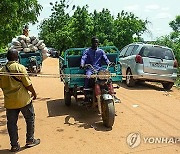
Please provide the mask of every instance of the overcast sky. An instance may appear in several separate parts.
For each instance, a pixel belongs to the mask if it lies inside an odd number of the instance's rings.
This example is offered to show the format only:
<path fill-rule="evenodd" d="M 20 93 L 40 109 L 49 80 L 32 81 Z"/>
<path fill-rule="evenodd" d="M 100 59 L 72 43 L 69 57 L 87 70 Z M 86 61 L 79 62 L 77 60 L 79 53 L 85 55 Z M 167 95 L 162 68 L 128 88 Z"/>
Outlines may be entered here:
<path fill-rule="evenodd" d="M 146 19 L 152 23 L 148 25 L 148 29 L 151 31 L 151 35 L 147 33 L 143 35 L 143 38 L 148 41 L 149 40 L 154 40 L 158 37 L 165 35 L 168 35 L 172 30 L 169 26 L 169 22 L 173 20 L 174 20 L 177 15 L 180 15 L 180 10 L 179 8 L 180 4 L 180 0 L 88 0 L 69 0 L 69 3 L 71 6 L 75 4 L 76 5 L 83 6 L 87 4 L 89 7 L 89 12 L 93 12 L 96 8 L 97 11 L 102 11 L 102 8 L 106 8 L 110 10 L 112 15 L 116 17 L 118 13 L 119 13 L 123 10 L 134 13 L 135 15 L 141 19 L 145 20 Z M 42 9 L 41 14 L 38 19 L 39 22 L 43 20 L 44 18 L 48 18 L 51 14 L 51 6 L 48 4 L 51 2 L 55 3 L 54 2 L 57 0 L 38 0 L 41 5 L 43 6 L 43 11 Z M 37 25 L 30 26 L 30 35 L 34 35 L 37 36 L 38 31 L 36 26 L 40 24 L 35 24 Z"/>

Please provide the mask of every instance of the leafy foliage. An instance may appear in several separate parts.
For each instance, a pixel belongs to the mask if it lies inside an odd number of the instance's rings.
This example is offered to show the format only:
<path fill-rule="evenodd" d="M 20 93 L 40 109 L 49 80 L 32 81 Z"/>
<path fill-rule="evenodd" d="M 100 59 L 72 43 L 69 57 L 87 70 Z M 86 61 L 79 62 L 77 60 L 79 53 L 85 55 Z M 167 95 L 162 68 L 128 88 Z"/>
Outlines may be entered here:
<path fill-rule="evenodd" d="M 94 14 L 91 14 L 93 19 L 93 35 L 98 37 L 100 41 L 100 42 L 104 43 L 104 41 L 112 41 L 114 37 L 113 34 L 114 36 L 114 17 L 113 17 L 108 9 L 103 9 L 101 13 L 100 11 L 99 14 L 95 9 Z"/>
<path fill-rule="evenodd" d="M 72 7 L 64 0 L 60 0 L 60 2 L 50 3 L 52 6 L 52 13 L 50 17 L 42 22 L 40 26 L 40 32 L 39 37 L 44 40 L 47 46 L 53 47 L 61 51 L 65 51 L 67 48 L 80 47 L 87 47 L 91 45 L 90 41 L 92 36 L 98 36 L 101 45 L 114 45 L 120 48 L 134 41 L 134 36 L 134 35 L 138 36 L 135 39 L 138 40 L 143 32 L 147 30 L 146 26 L 148 22 L 140 19 L 133 14 L 122 11 L 122 12 L 118 14 L 117 18 L 111 15 L 110 11 L 108 9 L 104 9 L 98 13 L 96 10 L 92 13 L 88 12 L 88 5 L 81 7 L 77 6 L 77 7 L 73 5 Z"/>
<path fill-rule="evenodd" d="M 22 32 L 22 28 L 25 24 L 30 23 L 34 24 L 37 20 L 38 15 L 40 14 L 40 10 L 42 9 L 41 5 L 39 5 L 37 0 L 12 0 L 14 1 L 8 0 L 1 0 L 0 3 L 0 23 L 1 27 L 0 32 L 0 47 L 4 47 L 5 46 L 10 42 L 13 37 L 21 33 Z"/>
<path fill-rule="evenodd" d="M 172 28 L 174 32 L 180 32 L 180 15 L 175 17 L 177 18 L 169 23 L 169 24 L 171 28 Z"/>
<path fill-rule="evenodd" d="M 166 36 L 163 36 L 159 38 L 156 42 L 156 44 L 164 45 L 169 47 L 172 48 L 172 49 L 174 52 L 176 58 L 179 64 L 180 64 L 180 16 L 177 16 L 175 20 L 171 21 L 169 24 L 170 26 L 173 30 L 173 32 Z"/>
<path fill-rule="evenodd" d="M 117 19 L 115 21 L 115 27 L 114 25 L 115 32 L 115 36 L 113 40 L 113 41 L 117 47 L 121 48 L 128 44 L 133 42 L 134 40 L 134 39 L 138 40 L 142 39 L 140 38 L 141 34 L 147 30 L 146 26 L 148 23 L 148 21 L 146 20 L 144 21 L 135 16 L 133 13 L 130 13 L 122 11 L 123 12 L 119 13 Z M 137 38 L 133 38 L 134 35 L 138 36 L 137 37 Z"/>
<path fill-rule="evenodd" d="M 5 53 L 7 49 L 8 48 L 0 48 L 0 53 Z"/>
<path fill-rule="evenodd" d="M 173 30 L 173 32 L 166 36 L 163 36 L 158 39 L 155 43 L 158 44 L 170 47 L 174 52 L 176 59 L 178 62 L 179 65 L 180 63 L 180 15 L 178 16 L 176 16 L 175 20 L 171 21 L 169 24 L 170 26 Z M 178 77 L 175 84 L 178 86 L 180 85 L 180 77 Z M 178 68 L 178 74 L 180 74 L 180 68 Z"/>
<path fill-rule="evenodd" d="M 73 44 L 71 45 L 78 47 L 82 47 L 82 43 L 84 46 L 88 46 L 89 38 L 90 34 L 91 36 L 92 30 L 92 21 L 91 17 L 88 12 L 87 8 L 89 7 L 86 5 L 81 8 L 78 6 L 74 13 L 74 15 L 72 17 L 72 21 L 71 26 L 72 34 L 71 38 L 72 36 Z"/>
<path fill-rule="evenodd" d="M 41 30 L 39 35 L 41 39 L 43 39 L 45 42 L 47 47 L 48 46 L 53 47 L 57 49 L 60 49 L 60 51 L 71 44 L 72 40 L 71 42 L 70 31 L 70 24 L 68 24 L 70 20 L 69 14 L 65 12 L 65 11 L 68 6 L 68 5 L 65 4 L 65 0 L 61 0 L 60 3 L 57 2 L 56 1 L 54 5 L 51 1 L 50 5 L 52 6 L 51 12 L 52 10 L 52 13 L 49 19 L 44 20 L 41 24 L 39 28 Z M 63 45 L 62 43 L 63 41 Z"/>

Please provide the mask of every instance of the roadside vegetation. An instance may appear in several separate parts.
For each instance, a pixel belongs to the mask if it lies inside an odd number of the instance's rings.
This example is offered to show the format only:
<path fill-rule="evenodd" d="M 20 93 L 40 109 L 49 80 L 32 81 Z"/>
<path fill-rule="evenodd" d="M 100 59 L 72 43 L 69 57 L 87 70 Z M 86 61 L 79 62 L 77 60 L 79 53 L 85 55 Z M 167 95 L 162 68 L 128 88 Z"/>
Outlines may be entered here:
<path fill-rule="evenodd" d="M 173 31 L 173 32 L 168 35 L 160 37 L 160 39 L 159 37 L 155 43 L 156 44 L 163 45 L 168 47 L 172 49 L 174 52 L 176 59 L 177 60 L 179 65 L 180 65 L 180 15 L 179 15 L 177 16 L 176 16 L 175 20 L 171 21 L 169 24 Z M 179 66 L 178 73 L 178 77 L 176 82 L 174 83 L 178 86 L 180 86 L 180 68 Z"/>
<path fill-rule="evenodd" d="M 134 13 L 122 11 L 115 18 L 108 9 L 103 9 L 99 13 L 96 9 L 92 14 L 88 12 L 88 5 L 81 7 L 73 5 L 71 6 L 64 1 L 53 3 L 49 3 L 52 7 L 52 12 L 51 16 L 47 19 L 43 20 L 40 26 L 40 32 L 39 37 L 45 41 L 47 46 L 52 46 L 57 49 L 58 49 L 62 52 L 69 48 L 78 47 L 86 47 L 90 46 L 90 38 L 93 36 L 97 36 L 100 41 L 101 45 L 114 45 L 119 48 L 119 49 L 132 42 L 142 40 L 141 36 L 147 29 L 147 25 L 149 21 L 140 19 L 133 14 Z"/>
<path fill-rule="evenodd" d="M 59 50 L 61 55 L 67 48 L 80 47 L 86 47 L 90 46 L 90 38 L 93 36 L 97 36 L 99 39 L 102 46 L 109 45 L 113 45 L 120 49 L 130 43 L 139 41 L 143 41 L 142 34 L 146 32 L 147 33 L 149 32 L 147 26 L 151 22 L 149 21 L 140 19 L 132 13 L 123 11 L 118 13 L 116 17 L 107 9 L 103 9 L 100 11 L 95 10 L 91 14 L 88 10 L 88 4 L 82 7 L 71 4 L 66 0 L 60 0 L 54 3 L 50 3 L 52 13 L 49 17 L 45 19 L 40 23 L 39 30 L 39 37 L 44 40 L 46 46 L 52 47 Z M 32 23 L 32 24 L 36 23 L 41 10 L 42 10 L 42 6 L 38 4 L 38 0 L 15 0 L 10 2 L 9 0 L 4 0 L 0 2 L 0 24 L 3 28 L 0 29 L 0 53 L 6 51 L 9 42 L 16 36 L 21 34 L 23 26 L 26 24 Z M 168 35 L 159 38 L 153 43 L 157 44 L 167 46 L 173 49 L 177 60 L 180 65 L 180 14 L 175 19 L 168 24 L 172 28 L 173 32 Z M 180 78 L 177 79 L 177 84 L 180 85 Z"/>
<path fill-rule="evenodd" d="M 39 5 L 37 0 L 15 0 L 11 1 L 7 0 L 3 0 L 1 1 L 0 2 L 0 23 L 1 27 L 0 32 L 0 51 L 2 51 L 2 49 L 6 48 L 8 43 L 10 43 L 12 39 L 13 38 L 18 35 L 22 33 L 22 29 L 25 24 L 29 23 L 33 23 L 37 22 L 37 18 L 40 14 L 42 7 L 43 6 Z"/>

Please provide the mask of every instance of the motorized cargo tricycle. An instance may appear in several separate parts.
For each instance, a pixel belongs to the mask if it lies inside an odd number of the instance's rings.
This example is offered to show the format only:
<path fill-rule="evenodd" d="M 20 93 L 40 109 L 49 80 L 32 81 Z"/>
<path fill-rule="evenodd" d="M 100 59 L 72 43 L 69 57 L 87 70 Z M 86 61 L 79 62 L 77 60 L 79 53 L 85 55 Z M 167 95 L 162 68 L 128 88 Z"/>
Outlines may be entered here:
<path fill-rule="evenodd" d="M 28 72 L 33 73 L 39 73 L 41 71 L 43 58 L 42 55 L 42 54 L 40 50 L 38 50 L 34 52 L 26 52 L 20 51 L 19 54 L 19 60 L 20 64 L 24 65 L 26 68 Z"/>
<path fill-rule="evenodd" d="M 119 61 L 119 51 L 116 47 L 112 46 L 107 46 L 105 47 L 98 47 L 105 51 L 108 58 L 111 62 L 111 64 L 109 65 L 102 61 L 102 68 L 99 72 L 94 69 L 92 65 L 88 64 L 85 64 L 86 68 L 90 68 L 93 70 L 93 74 L 91 76 L 90 83 L 91 86 L 87 89 L 84 88 L 84 78 L 86 77 L 85 72 L 85 70 L 79 68 L 81 59 L 83 52 L 86 48 L 73 48 L 66 50 L 64 54 L 64 58 L 63 59 L 60 55 L 59 60 L 59 66 L 61 79 L 64 83 L 64 99 L 65 105 L 70 106 L 71 104 L 72 95 L 78 103 L 81 99 L 81 102 L 85 105 L 93 107 L 98 107 L 98 109 L 102 117 L 103 123 L 106 127 L 112 127 L 114 123 L 115 115 L 115 111 L 114 98 L 115 94 L 113 85 L 118 82 L 118 83 L 122 81 L 121 71 L 121 67 Z M 88 100 L 87 102 L 82 101 L 85 97 L 84 98 L 85 93 Z M 83 98 L 81 97 L 78 96 L 83 96 Z M 115 87 L 118 88 L 118 86 Z"/>

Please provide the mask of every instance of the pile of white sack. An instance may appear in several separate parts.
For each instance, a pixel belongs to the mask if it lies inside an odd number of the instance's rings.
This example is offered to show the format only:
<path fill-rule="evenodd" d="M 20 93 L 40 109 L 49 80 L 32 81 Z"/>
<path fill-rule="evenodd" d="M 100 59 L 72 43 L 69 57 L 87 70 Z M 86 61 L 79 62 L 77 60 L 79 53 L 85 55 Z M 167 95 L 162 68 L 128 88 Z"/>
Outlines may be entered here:
<path fill-rule="evenodd" d="M 19 51 L 28 52 L 34 52 L 38 50 L 40 50 L 41 51 L 43 56 L 43 60 L 44 60 L 49 56 L 47 47 L 46 46 L 43 42 L 44 42 L 43 40 L 39 40 L 38 38 L 34 36 L 30 37 L 26 37 L 25 35 L 19 35 L 21 36 L 17 36 L 16 38 L 13 38 L 11 43 L 9 47 L 9 49 L 15 49 Z"/>

